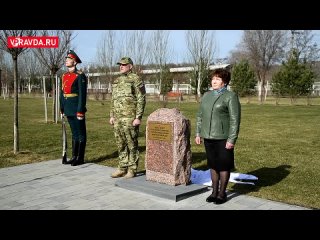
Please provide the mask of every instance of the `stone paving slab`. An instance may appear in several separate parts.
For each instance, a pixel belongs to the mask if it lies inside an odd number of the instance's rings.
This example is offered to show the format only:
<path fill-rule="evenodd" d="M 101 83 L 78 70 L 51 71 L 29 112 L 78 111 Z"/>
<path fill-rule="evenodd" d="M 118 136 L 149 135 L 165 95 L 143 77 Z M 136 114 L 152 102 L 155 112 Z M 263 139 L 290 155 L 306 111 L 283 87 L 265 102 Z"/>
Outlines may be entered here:
<path fill-rule="evenodd" d="M 207 191 L 198 193 L 178 201 L 173 201 L 169 199 L 142 192 L 134 191 L 134 187 L 126 189 L 115 185 L 119 179 L 110 178 L 111 173 L 116 169 L 92 163 L 87 163 L 79 166 L 61 165 L 61 159 L 53 160 L 0 169 L 0 210 L 70 210 L 74 209 L 87 210 L 91 209 L 94 210 L 288 210 L 305 210 L 308 208 L 253 197 L 232 192 L 228 192 L 228 200 L 225 204 L 217 205 L 205 201 L 209 193 Z M 139 185 L 142 178 L 133 178 Z"/>

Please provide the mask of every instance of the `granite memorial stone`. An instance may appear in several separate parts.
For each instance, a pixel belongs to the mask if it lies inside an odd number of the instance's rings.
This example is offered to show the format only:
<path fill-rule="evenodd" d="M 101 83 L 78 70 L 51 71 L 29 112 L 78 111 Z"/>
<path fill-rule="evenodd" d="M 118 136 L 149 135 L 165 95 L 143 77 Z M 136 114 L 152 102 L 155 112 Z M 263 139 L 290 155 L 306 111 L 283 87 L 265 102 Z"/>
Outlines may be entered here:
<path fill-rule="evenodd" d="M 191 153 L 190 138 L 191 130 L 190 121 L 184 117 L 178 109 L 160 108 L 149 115 L 147 120 L 146 135 L 146 156 L 145 160 L 146 180 L 162 183 L 174 186 L 182 184 L 186 185 L 190 183 L 191 171 Z"/>

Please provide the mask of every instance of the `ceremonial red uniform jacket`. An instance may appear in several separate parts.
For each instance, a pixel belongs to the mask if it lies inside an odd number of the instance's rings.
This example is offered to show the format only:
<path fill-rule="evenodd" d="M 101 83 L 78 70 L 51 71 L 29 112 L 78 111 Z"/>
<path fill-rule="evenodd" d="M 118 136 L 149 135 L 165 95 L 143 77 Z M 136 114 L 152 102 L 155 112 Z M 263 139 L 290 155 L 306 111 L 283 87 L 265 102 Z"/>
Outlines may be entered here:
<path fill-rule="evenodd" d="M 61 84 L 60 103 L 60 107 L 61 113 L 63 113 L 67 116 L 75 116 L 80 113 L 83 114 L 87 111 L 86 107 L 87 91 L 87 78 L 85 74 L 78 70 L 76 68 L 74 72 L 67 72 L 62 75 Z"/>

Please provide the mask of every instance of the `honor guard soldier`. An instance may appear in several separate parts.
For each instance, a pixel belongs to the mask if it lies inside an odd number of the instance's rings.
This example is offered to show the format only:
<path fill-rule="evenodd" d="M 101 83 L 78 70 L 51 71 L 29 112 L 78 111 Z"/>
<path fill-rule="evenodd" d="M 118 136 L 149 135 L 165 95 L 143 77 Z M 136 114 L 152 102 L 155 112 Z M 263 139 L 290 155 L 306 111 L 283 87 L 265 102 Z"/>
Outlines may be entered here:
<path fill-rule="evenodd" d="M 110 123 L 114 128 L 114 134 L 117 144 L 119 157 L 118 168 L 115 172 L 112 173 L 111 177 L 116 178 L 120 177 L 131 178 L 135 176 L 138 166 L 139 157 L 138 144 L 138 140 L 139 126 L 141 123 L 142 116 L 144 112 L 146 102 L 145 97 L 146 92 L 144 82 L 140 79 L 138 75 L 132 72 L 133 62 L 131 58 L 127 57 L 123 57 L 117 64 L 119 64 L 121 76 L 114 81 L 112 87 L 112 94 L 110 114 Z"/>
<path fill-rule="evenodd" d="M 74 166 L 80 165 L 84 163 L 84 159 L 87 136 L 86 135 L 86 127 L 85 114 L 87 110 L 86 108 L 87 90 L 87 78 L 85 74 L 77 69 L 76 66 L 77 64 L 82 62 L 78 56 L 73 50 L 69 50 L 66 57 L 65 61 L 65 65 L 68 69 L 68 71 L 62 75 L 61 85 L 60 102 L 60 110 L 63 115 L 67 117 L 71 129 L 72 135 L 72 158 L 63 164 L 70 164 Z"/>

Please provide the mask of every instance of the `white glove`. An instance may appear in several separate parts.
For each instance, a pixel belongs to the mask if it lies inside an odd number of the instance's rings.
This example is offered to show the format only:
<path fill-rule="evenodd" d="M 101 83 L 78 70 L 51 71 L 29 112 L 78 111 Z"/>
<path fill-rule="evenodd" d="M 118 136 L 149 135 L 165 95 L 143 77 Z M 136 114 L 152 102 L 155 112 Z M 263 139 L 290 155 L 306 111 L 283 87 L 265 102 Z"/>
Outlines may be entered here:
<path fill-rule="evenodd" d="M 115 120 L 112 116 L 109 120 L 109 123 L 112 125 L 114 125 Z"/>

